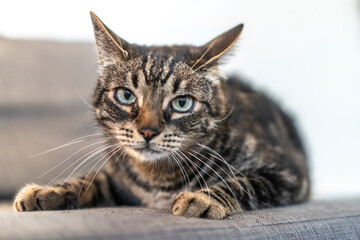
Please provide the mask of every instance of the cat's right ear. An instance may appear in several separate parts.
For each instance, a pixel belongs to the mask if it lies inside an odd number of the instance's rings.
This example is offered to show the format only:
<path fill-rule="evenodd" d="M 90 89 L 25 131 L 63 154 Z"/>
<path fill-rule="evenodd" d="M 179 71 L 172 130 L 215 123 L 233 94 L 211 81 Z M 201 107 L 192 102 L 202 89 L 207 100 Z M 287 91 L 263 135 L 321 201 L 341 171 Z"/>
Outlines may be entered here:
<path fill-rule="evenodd" d="M 122 39 L 118 36 L 110 29 L 92 12 L 90 12 L 91 18 L 93 25 L 97 49 L 98 53 L 98 58 L 100 63 L 123 61 L 130 59 L 131 55 L 133 55 L 134 51 L 129 43 Z"/>

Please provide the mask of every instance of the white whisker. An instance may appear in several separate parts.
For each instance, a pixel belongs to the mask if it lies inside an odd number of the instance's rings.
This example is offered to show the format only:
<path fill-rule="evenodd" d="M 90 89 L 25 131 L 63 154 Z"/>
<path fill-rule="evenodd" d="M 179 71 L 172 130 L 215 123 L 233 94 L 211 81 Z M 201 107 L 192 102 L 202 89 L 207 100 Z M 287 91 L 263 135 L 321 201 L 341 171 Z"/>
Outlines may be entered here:
<path fill-rule="evenodd" d="M 229 178 L 234 180 L 234 181 L 238 186 L 238 187 L 252 198 L 257 201 L 258 200 L 247 191 L 244 189 L 236 178 L 235 174 L 231 171 L 232 172 L 233 176 L 232 178 L 229 173 L 228 173 L 220 166 L 214 161 L 198 152 L 197 152 L 193 150 L 190 150 L 193 152 L 205 158 L 213 163 L 223 171 Z M 230 167 L 228 168 L 231 170 Z"/>
<path fill-rule="evenodd" d="M 198 173 L 203 181 L 205 185 L 207 190 L 209 190 L 209 187 L 208 186 L 206 182 L 196 165 L 196 164 L 183 153 L 179 150 L 178 151 L 195 167 L 195 168 Z M 208 192 L 208 203 L 209 203 L 211 198 L 210 195 L 209 191 Z M 203 189 L 203 187 L 199 179 L 198 181 L 200 185 L 201 189 Z M 180 154 L 179 157 L 181 157 Z M 193 173 L 195 174 L 194 171 Z M 198 179 L 197 176 L 196 178 Z"/>
<path fill-rule="evenodd" d="M 208 151 L 213 153 L 215 154 L 211 154 L 210 152 L 210 155 L 219 160 L 225 163 L 234 176 L 235 178 L 235 175 L 232 170 L 232 169 L 236 171 L 236 172 L 242 176 L 246 176 L 237 169 L 230 164 L 218 153 L 214 150 L 206 146 L 199 143 L 198 144 L 198 145 L 204 148 Z"/>
<path fill-rule="evenodd" d="M 123 147 L 122 146 L 115 148 L 115 151 L 103 162 L 99 168 L 90 182 L 87 188 L 83 194 L 82 197 L 84 196 L 89 189 L 94 180 L 99 172 L 107 161 L 114 155 L 123 149 Z M 79 193 L 81 192 L 80 190 Z"/>
<path fill-rule="evenodd" d="M 117 150 L 118 146 L 114 145 L 112 145 L 112 146 L 108 152 L 103 155 L 101 155 L 97 157 L 93 160 L 91 162 L 97 161 L 96 162 L 93 166 L 88 172 L 86 176 L 84 178 L 82 184 L 80 188 L 79 193 L 80 194 L 82 187 L 84 183 L 84 182 L 90 174 L 95 166 L 100 162 L 101 162 L 101 160 L 105 158 L 107 155 L 108 154 L 116 150 Z"/>
<path fill-rule="evenodd" d="M 112 147 L 110 146 L 102 146 L 98 148 L 93 150 L 87 154 L 80 158 L 69 166 L 55 177 L 53 180 L 48 183 L 49 184 L 50 184 L 54 181 L 62 174 L 72 166 L 78 162 L 79 161 L 86 156 L 88 156 L 88 157 L 81 162 L 70 174 L 66 179 L 61 186 L 65 183 L 76 170 L 92 157 L 100 153 L 106 149 Z M 91 154 L 90 156 L 87 155 Z"/>
<path fill-rule="evenodd" d="M 178 166 L 182 173 L 184 179 L 186 192 L 188 189 L 188 188 L 185 175 L 181 166 L 181 163 L 177 161 L 177 159 L 175 158 L 173 153 L 170 154 L 170 155 L 174 160 Z"/>
<path fill-rule="evenodd" d="M 201 182 L 199 182 L 199 180 L 192 168 L 187 162 L 187 161 L 182 158 L 177 152 L 172 152 L 174 153 L 174 157 L 179 161 L 181 162 L 181 159 L 184 163 L 185 161 L 185 163 L 190 170 L 194 175 L 196 177 L 197 181 L 200 185 L 202 188 Z"/>
<path fill-rule="evenodd" d="M 218 123 L 225 120 L 226 119 L 231 115 L 235 107 L 235 100 L 232 106 L 232 107 L 227 115 L 221 119 L 215 120 L 216 123 Z"/>
<path fill-rule="evenodd" d="M 87 102 L 81 94 L 79 90 L 77 88 L 76 90 L 78 96 L 79 96 L 86 106 L 87 106 L 91 109 L 93 109 L 93 106 Z"/>
<path fill-rule="evenodd" d="M 44 173 L 37 178 L 40 178 L 50 172 L 58 167 L 70 159 L 70 158 L 78 153 L 83 150 L 94 145 L 105 142 L 108 140 L 105 140 L 98 142 L 88 145 L 84 147 L 72 154 L 64 160 Z"/>
<path fill-rule="evenodd" d="M 205 174 L 214 180 L 217 181 L 217 179 L 216 178 L 212 176 L 203 169 L 193 161 L 192 161 L 195 166 L 205 173 Z M 182 152 L 180 151 L 181 154 L 185 157 L 187 156 Z"/>
<path fill-rule="evenodd" d="M 182 162 L 180 161 L 182 160 L 189 168 L 196 178 L 198 183 L 199 183 L 202 189 L 202 185 L 197 176 L 190 165 L 179 155 L 175 152 L 174 153 L 174 157 L 178 159 L 179 162 Z M 179 159 L 181 158 L 181 160 Z M 189 183 L 190 185 L 190 182 Z"/>
<path fill-rule="evenodd" d="M 236 197 L 234 193 L 228 184 L 224 179 L 224 177 L 223 179 L 219 173 L 218 173 L 210 166 L 204 161 L 189 152 L 189 154 L 197 159 L 204 164 L 218 176 L 227 187 L 232 194 L 237 203 L 238 203 L 240 209 L 240 205 L 237 198 Z"/>
<path fill-rule="evenodd" d="M 92 134 L 81 137 L 70 141 L 62 145 L 45 151 L 41 153 L 36 154 L 29 157 L 31 158 L 43 155 L 50 152 L 66 147 L 77 143 L 83 142 L 86 139 L 84 138 L 95 136 L 104 135 L 101 133 L 97 134 Z"/>

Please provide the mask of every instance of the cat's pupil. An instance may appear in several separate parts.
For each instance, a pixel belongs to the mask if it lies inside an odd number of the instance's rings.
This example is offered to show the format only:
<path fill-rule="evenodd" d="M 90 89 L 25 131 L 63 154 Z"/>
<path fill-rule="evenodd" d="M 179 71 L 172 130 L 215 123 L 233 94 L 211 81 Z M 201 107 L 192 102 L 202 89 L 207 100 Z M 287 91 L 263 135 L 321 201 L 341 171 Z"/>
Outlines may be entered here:
<path fill-rule="evenodd" d="M 186 102 L 186 98 L 179 98 L 179 105 L 180 107 L 184 107 L 184 106 Z"/>
<path fill-rule="evenodd" d="M 129 100 L 131 96 L 131 93 L 127 90 L 124 91 L 124 96 L 126 100 Z"/>

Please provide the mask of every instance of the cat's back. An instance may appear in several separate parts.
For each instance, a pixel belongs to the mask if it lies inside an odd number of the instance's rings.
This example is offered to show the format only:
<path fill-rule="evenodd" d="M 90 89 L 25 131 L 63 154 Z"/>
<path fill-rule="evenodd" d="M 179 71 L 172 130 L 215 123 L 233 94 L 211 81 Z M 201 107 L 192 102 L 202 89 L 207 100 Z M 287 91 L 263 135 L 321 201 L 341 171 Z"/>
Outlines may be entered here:
<path fill-rule="evenodd" d="M 238 129 L 241 134 L 249 133 L 254 135 L 258 141 L 262 141 L 273 146 L 280 146 L 294 148 L 300 152 L 305 154 L 304 146 L 293 119 L 290 114 L 283 110 L 281 106 L 273 99 L 263 92 L 257 90 L 245 81 L 236 76 L 232 76 L 223 82 L 223 88 L 229 104 L 233 109 L 232 118 L 233 126 Z"/>

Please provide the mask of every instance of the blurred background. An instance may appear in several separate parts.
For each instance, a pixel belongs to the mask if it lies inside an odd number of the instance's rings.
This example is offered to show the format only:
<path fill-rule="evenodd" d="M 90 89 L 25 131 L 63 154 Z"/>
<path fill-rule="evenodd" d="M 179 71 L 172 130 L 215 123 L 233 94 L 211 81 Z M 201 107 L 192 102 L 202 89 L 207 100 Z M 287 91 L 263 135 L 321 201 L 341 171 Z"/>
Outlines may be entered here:
<path fill-rule="evenodd" d="M 360 0 L 314 0 L 292 1 L 285 0 L 221 1 L 167 1 L 163 0 L 147 1 L 20 1 L 1 1 L 0 16 L 0 197 L 9 197 L 26 182 L 47 183 L 56 177 L 65 178 L 78 166 L 70 164 L 88 153 L 90 148 L 75 152 L 91 143 L 94 149 L 101 139 L 96 138 L 75 144 L 38 157 L 31 156 L 85 135 L 101 132 L 94 125 L 92 112 L 85 102 L 91 102 L 92 91 L 96 80 L 96 54 L 92 27 L 89 11 L 93 11 L 115 32 L 129 42 L 150 45 L 194 44 L 201 45 L 239 23 L 244 23 L 245 27 L 233 55 L 222 68 L 225 74 L 237 73 L 257 88 L 270 94 L 288 111 L 294 116 L 305 140 L 310 159 L 313 184 L 313 197 L 318 198 L 333 198 L 360 195 L 360 158 L 359 154 L 360 128 Z M 73 154 L 72 158 L 47 174 L 40 176 Z"/>

